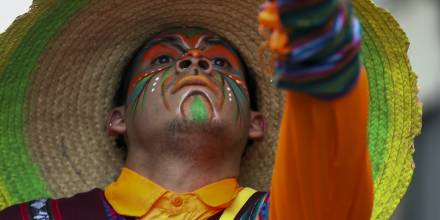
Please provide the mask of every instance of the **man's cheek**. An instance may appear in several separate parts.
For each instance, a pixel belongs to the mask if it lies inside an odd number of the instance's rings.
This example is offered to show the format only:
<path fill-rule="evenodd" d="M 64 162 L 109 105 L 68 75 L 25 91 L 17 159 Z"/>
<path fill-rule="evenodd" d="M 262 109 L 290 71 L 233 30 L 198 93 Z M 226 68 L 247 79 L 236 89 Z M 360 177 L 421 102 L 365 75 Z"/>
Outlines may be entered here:
<path fill-rule="evenodd" d="M 160 76 L 156 77 L 155 81 L 153 84 L 159 91 L 158 90 L 159 95 L 158 99 L 162 100 L 163 105 L 164 105 L 167 110 L 170 110 L 170 105 L 169 100 L 166 95 L 170 95 L 167 92 L 168 86 L 167 86 L 173 79 L 173 77 L 171 76 L 175 75 L 173 71 L 175 71 L 175 69 L 173 65 L 163 72 Z"/>
<path fill-rule="evenodd" d="M 154 97 L 153 93 L 154 94 L 158 93 L 163 99 L 163 83 L 168 76 L 169 78 L 171 67 L 162 67 L 151 71 L 139 74 L 133 78 L 130 82 L 128 90 L 128 103 L 132 106 L 132 110 L 136 110 L 138 106 L 144 106 L 150 101 L 149 99 Z"/>
<path fill-rule="evenodd" d="M 227 92 L 226 101 L 230 103 L 234 106 L 235 106 L 234 116 L 236 123 L 240 123 L 246 116 L 246 109 L 248 101 L 248 98 L 243 88 L 234 80 L 228 77 L 224 77 L 228 85 L 227 89 L 226 87 Z"/>

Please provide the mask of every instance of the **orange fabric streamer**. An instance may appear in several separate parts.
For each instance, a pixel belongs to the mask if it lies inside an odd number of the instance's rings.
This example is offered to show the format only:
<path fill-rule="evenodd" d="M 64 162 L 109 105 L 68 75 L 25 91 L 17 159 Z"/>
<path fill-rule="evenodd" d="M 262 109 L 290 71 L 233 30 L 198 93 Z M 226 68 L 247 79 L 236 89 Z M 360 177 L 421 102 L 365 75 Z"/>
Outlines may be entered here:
<path fill-rule="evenodd" d="M 281 125 L 280 136 L 272 181 L 270 207 L 270 220 L 317 220 L 322 219 L 331 220 L 354 219 L 359 220 L 370 219 L 373 201 L 373 186 L 367 142 L 368 86 L 365 69 L 362 69 L 359 81 L 352 90 L 342 97 L 331 100 L 322 100 L 305 94 L 293 92 L 286 92 L 286 99 L 283 120 Z"/>
<path fill-rule="evenodd" d="M 259 28 L 261 33 L 265 30 L 270 30 L 270 36 L 267 38 L 269 47 L 273 52 L 277 54 L 284 55 L 289 52 L 289 47 L 288 36 L 286 31 L 282 25 L 279 16 L 277 7 L 275 2 L 268 2 L 262 5 L 263 9 L 258 16 L 258 20 L 260 24 Z"/>

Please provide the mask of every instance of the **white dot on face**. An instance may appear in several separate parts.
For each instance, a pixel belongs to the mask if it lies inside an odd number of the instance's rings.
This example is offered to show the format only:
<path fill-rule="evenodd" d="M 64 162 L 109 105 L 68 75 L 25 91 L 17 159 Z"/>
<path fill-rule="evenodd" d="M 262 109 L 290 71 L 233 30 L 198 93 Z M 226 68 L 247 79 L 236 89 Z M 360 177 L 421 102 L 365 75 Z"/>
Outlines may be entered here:
<path fill-rule="evenodd" d="M 157 84 L 157 82 L 155 82 L 154 81 L 153 86 L 156 86 Z"/>
<path fill-rule="evenodd" d="M 155 81 L 159 81 L 160 77 L 156 77 L 155 80 Z"/>
<path fill-rule="evenodd" d="M 228 97 L 232 97 L 232 94 L 231 93 L 227 94 L 230 96 Z"/>
<path fill-rule="evenodd" d="M 231 90 L 228 86 L 227 89 L 228 91 L 232 91 Z"/>
<path fill-rule="evenodd" d="M 232 102 L 232 98 L 229 98 L 229 101 Z"/>
<path fill-rule="evenodd" d="M 154 88 L 150 91 L 153 92 L 155 91 L 155 88 Z"/>

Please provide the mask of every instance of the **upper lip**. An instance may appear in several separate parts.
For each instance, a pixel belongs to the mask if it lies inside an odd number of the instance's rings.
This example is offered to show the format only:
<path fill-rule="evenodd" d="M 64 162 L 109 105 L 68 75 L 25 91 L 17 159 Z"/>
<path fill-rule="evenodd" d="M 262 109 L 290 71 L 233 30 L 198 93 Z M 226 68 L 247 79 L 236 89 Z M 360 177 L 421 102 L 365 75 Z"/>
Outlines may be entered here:
<path fill-rule="evenodd" d="M 218 94 L 219 90 L 217 86 L 210 80 L 205 76 L 199 75 L 189 75 L 191 76 L 186 76 L 178 80 L 174 86 L 173 87 L 171 93 L 173 94 L 183 87 L 191 85 L 198 85 L 207 87 L 209 89 L 216 94 Z"/>

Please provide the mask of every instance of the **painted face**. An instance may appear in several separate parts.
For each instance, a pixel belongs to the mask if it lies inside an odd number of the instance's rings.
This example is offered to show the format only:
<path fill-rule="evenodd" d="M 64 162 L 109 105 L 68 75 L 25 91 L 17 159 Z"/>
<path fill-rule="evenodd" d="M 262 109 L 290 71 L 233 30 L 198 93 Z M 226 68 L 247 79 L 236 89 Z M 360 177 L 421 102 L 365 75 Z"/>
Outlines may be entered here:
<path fill-rule="evenodd" d="M 224 120 L 240 124 L 249 115 L 249 97 L 244 78 L 243 67 L 238 54 L 227 42 L 217 35 L 202 29 L 179 29 L 160 34 L 149 41 L 136 58 L 134 73 L 131 77 L 128 88 L 128 107 L 133 112 L 144 111 L 164 117 L 174 118 L 197 123 L 205 123 Z"/>

